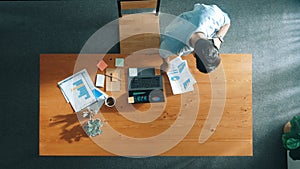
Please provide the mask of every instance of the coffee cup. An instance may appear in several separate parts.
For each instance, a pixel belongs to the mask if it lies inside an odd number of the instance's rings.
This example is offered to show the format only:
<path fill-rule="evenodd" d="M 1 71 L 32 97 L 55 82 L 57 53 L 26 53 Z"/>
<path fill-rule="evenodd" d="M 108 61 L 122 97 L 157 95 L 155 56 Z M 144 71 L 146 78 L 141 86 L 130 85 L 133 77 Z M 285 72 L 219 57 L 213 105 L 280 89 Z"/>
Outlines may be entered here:
<path fill-rule="evenodd" d="M 108 96 L 105 100 L 105 105 L 109 107 L 113 107 L 115 104 L 116 103 L 116 99 L 114 97 L 110 96 Z"/>

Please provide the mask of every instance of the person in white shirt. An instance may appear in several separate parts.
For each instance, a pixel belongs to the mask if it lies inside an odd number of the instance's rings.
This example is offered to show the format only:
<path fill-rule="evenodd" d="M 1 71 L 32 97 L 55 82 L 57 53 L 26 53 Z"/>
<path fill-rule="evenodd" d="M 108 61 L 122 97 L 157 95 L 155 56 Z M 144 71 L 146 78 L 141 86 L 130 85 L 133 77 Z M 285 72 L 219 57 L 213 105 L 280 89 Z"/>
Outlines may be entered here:
<path fill-rule="evenodd" d="M 220 63 L 219 50 L 224 40 L 223 39 L 227 32 L 230 26 L 230 20 L 227 13 L 223 12 L 218 6 L 214 5 L 207 5 L 198 3 L 194 5 L 194 9 L 191 11 L 185 12 L 181 14 L 172 21 L 165 29 L 163 33 L 161 38 L 160 49 L 160 54 L 163 61 L 161 68 L 162 70 L 167 71 L 169 67 L 169 57 L 173 55 L 181 56 L 189 54 L 193 52 L 196 59 L 197 67 L 199 71 L 204 73 L 208 73 L 216 69 L 216 68 Z"/>

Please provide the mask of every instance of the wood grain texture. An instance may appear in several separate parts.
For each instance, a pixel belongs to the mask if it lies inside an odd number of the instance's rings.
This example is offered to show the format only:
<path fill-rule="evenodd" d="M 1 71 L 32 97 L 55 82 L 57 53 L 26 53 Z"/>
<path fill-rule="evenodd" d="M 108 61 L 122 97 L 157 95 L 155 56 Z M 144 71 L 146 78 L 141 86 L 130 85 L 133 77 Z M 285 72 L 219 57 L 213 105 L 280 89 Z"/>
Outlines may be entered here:
<path fill-rule="evenodd" d="M 249 54 L 221 54 L 222 64 L 226 79 L 226 99 L 224 111 L 222 118 L 213 135 L 203 144 L 198 144 L 198 138 L 208 114 L 211 104 L 211 82 L 209 75 L 200 73 L 195 66 L 195 60 L 193 56 L 189 55 L 182 58 L 187 60 L 190 70 L 197 81 L 197 85 L 199 92 L 200 103 L 197 118 L 191 130 L 181 142 L 171 149 L 160 155 L 165 156 L 253 156 L 252 133 L 252 56 Z M 47 155 L 104 156 L 109 156 L 114 155 L 95 144 L 85 133 L 82 128 L 76 115 L 69 104 L 65 100 L 57 86 L 57 82 L 73 74 L 75 69 L 80 69 L 74 67 L 77 61 L 78 54 L 41 54 L 40 59 L 40 135 L 39 145 L 40 155 Z M 116 108 L 108 108 L 102 105 L 101 112 L 107 123 L 117 131 L 127 136 L 139 138 L 145 138 L 158 135 L 169 128 L 179 116 L 181 99 L 180 95 L 173 95 L 166 75 L 163 75 L 166 100 L 165 105 L 161 107 L 161 113 L 154 121 L 147 123 L 137 123 L 124 118 Z M 158 68 L 161 62 L 158 55 L 146 55 L 138 54 L 134 55 L 108 54 L 103 59 L 112 67 L 114 67 L 114 58 L 121 57 L 125 58 L 125 68 L 134 66 L 153 66 Z M 137 104 L 132 107 L 141 113 L 152 110 L 150 104 Z M 106 93 L 118 96 L 116 104 L 120 104 L 126 98 L 126 91 L 121 91 L 120 95 L 117 93 Z M 101 55 L 93 54 L 85 57 L 96 65 Z M 122 84 L 122 89 L 126 89 L 126 79 Z M 91 78 L 94 80 L 95 72 L 90 73 Z M 126 70 L 121 78 L 126 78 Z M 221 103 L 222 99 L 214 98 Z M 99 70 L 96 73 L 104 73 Z M 127 113 L 132 112 L 129 109 Z"/>
<path fill-rule="evenodd" d="M 154 15 L 154 14 L 145 13 L 142 13 L 138 14 L 125 15 L 121 18 L 119 18 L 119 23 L 120 45 L 120 53 L 127 54 L 131 54 L 131 53 L 145 49 L 154 48 L 158 49 L 160 44 L 160 38 L 159 21 L 159 17 Z"/>
<path fill-rule="evenodd" d="M 157 4 L 157 0 L 137 0 L 135 1 L 121 1 L 121 6 L 122 10 L 131 9 L 146 8 L 156 8 Z"/>

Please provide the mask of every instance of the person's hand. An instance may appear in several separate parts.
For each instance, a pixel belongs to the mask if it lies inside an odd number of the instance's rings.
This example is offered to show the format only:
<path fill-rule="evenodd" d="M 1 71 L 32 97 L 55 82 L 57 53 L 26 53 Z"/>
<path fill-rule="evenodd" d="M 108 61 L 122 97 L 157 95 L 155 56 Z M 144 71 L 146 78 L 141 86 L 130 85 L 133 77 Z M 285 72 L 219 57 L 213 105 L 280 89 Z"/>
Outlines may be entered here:
<path fill-rule="evenodd" d="M 219 50 L 220 50 L 221 44 L 222 43 L 219 38 L 213 38 L 213 42 L 215 47 Z"/>

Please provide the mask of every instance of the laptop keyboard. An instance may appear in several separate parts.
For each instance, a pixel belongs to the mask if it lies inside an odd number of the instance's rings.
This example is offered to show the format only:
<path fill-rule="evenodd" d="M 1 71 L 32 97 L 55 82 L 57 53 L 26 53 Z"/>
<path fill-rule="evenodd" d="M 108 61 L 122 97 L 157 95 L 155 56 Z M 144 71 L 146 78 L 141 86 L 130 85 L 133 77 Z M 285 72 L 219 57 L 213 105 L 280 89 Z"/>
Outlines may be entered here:
<path fill-rule="evenodd" d="M 144 88 L 159 88 L 161 86 L 160 83 L 160 77 L 158 76 L 154 76 L 156 77 L 135 77 L 132 79 L 130 85 L 131 83 L 131 89 Z"/>

